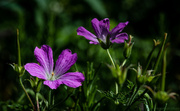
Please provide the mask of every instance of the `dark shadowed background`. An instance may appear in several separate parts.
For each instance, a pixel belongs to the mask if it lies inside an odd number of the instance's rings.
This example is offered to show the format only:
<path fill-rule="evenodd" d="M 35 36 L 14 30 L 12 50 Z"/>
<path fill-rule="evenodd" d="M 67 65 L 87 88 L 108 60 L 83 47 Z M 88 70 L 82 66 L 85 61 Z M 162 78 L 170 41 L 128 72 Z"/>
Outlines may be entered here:
<path fill-rule="evenodd" d="M 88 40 L 83 37 L 77 35 L 76 31 L 79 26 L 83 26 L 90 31 L 94 33 L 91 24 L 91 20 L 94 18 L 101 20 L 105 18 L 110 18 L 110 30 L 120 22 L 130 21 L 128 25 L 123 31 L 134 37 L 134 42 L 135 42 L 129 63 L 137 64 L 138 62 L 143 65 L 153 45 L 153 39 L 157 39 L 162 40 L 166 31 L 168 34 L 168 41 L 172 45 L 168 48 L 167 61 L 167 68 L 166 89 L 175 92 L 180 93 L 180 6 L 179 8 L 180 1 L 176 0 L 100 0 L 1 0 L 0 3 L 0 101 L 6 101 L 10 99 L 17 100 L 22 91 L 18 81 L 18 77 L 9 64 L 10 63 L 17 63 L 16 31 L 17 27 L 20 31 L 21 55 L 23 65 L 29 62 L 36 62 L 33 52 L 36 46 L 40 47 L 41 45 L 46 44 L 52 47 L 55 61 L 62 50 L 68 48 L 72 50 L 72 52 L 78 54 L 77 66 L 80 71 L 86 70 L 86 61 L 94 62 L 94 66 L 96 69 L 101 62 L 110 63 L 110 61 L 105 51 L 98 45 L 90 45 Z M 112 75 L 108 69 L 109 73 L 104 69 L 105 65 L 103 65 L 99 72 L 99 89 L 106 90 L 112 89 Z M 114 59 L 118 62 L 122 62 L 123 57 L 122 53 L 123 49 L 123 44 L 114 44 L 110 50 Z M 169 107 L 177 107 L 178 103 L 173 100 L 171 100 Z M 107 101 L 104 101 L 104 108 L 112 108 L 110 106 L 106 105 Z M 26 71 L 25 79 L 29 77 L 29 75 Z M 28 82 L 24 81 L 27 87 L 30 86 Z"/>

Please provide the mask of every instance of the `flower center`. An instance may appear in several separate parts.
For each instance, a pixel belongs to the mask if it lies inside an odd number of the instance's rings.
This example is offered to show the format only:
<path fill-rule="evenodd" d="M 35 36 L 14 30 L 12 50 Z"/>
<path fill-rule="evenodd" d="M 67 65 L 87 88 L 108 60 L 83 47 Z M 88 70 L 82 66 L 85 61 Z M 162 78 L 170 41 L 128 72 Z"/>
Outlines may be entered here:
<path fill-rule="evenodd" d="M 50 80 L 55 80 L 55 76 L 53 75 L 55 75 L 53 71 L 51 74 Z"/>
<path fill-rule="evenodd" d="M 51 75 L 54 76 L 54 72 L 53 71 Z"/>

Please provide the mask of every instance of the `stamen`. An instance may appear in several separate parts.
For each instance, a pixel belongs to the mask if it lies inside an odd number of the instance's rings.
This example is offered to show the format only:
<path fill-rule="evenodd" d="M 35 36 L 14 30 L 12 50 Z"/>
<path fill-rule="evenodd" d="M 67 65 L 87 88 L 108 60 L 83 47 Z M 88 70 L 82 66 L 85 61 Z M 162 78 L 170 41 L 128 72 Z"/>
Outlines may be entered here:
<path fill-rule="evenodd" d="M 54 74 L 54 72 L 52 72 L 51 75 L 50 80 L 54 80 L 55 79 Z"/>
<path fill-rule="evenodd" d="M 54 76 L 54 72 L 52 72 L 52 76 Z"/>

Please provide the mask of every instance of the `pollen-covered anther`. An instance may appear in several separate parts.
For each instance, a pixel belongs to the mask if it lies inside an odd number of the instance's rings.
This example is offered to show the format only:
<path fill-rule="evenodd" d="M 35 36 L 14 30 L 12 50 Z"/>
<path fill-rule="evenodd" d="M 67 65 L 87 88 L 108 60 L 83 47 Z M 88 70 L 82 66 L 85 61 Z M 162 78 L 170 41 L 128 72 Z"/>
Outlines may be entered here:
<path fill-rule="evenodd" d="M 54 76 L 54 72 L 53 71 L 51 75 Z"/>

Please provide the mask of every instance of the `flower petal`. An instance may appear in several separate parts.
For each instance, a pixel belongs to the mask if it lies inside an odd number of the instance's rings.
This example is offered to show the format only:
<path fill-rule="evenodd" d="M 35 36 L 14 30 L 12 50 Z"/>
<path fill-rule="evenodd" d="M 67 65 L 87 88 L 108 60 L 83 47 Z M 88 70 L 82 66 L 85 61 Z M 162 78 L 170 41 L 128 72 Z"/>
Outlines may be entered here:
<path fill-rule="evenodd" d="M 46 79 L 47 78 L 46 73 L 43 67 L 35 63 L 28 63 L 24 66 L 25 70 L 27 70 L 30 74 L 31 75 L 37 77 L 41 79 Z"/>
<path fill-rule="evenodd" d="M 124 43 L 124 40 L 128 40 L 128 34 L 126 33 L 121 33 L 117 35 L 115 39 L 111 40 L 112 43 Z"/>
<path fill-rule="evenodd" d="M 61 83 L 62 85 L 61 81 L 57 80 L 52 81 L 48 80 L 47 80 L 42 83 L 48 86 L 52 89 L 57 89 L 60 85 Z"/>
<path fill-rule="evenodd" d="M 103 35 L 107 36 L 107 35 L 109 31 L 110 25 L 109 24 L 109 20 L 110 19 L 106 18 L 104 19 L 99 22 L 99 26 L 101 31 L 101 37 Z"/>
<path fill-rule="evenodd" d="M 59 56 L 56 62 L 56 64 L 55 68 L 54 73 L 56 77 L 57 78 L 69 70 L 72 65 L 76 62 L 77 58 L 77 54 L 76 53 L 72 54 L 71 50 L 67 49 L 66 49 L 64 50 L 63 50 L 61 54 Z"/>
<path fill-rule="evenodd" d="M 84 36 L 85 38 L 94 42 L 98 42 L 98 41 L 95 35 L 90 32 L 83 27 L 79 27 L 77 30 L 77 35 Z"/>
<path fill-rule="evenodd" d="M 127 26 L 129 22 L 128 21 L 124 23 L 120 23 L 114 28 L 110 31 L 111 38 L 113 39 L 123 30 L 125 26 Z"/>
<path fill-rule="evenodd" d="M 85 79 L 84 75 L 82 73 L 78 72 L 71 72 L 67 73 L 61 76 L 59 80 L 62 81 L 59 83 L 63 82 L 61 83 L 64 84 L 70 87 L 76 88 L 77 87 L 81 86 L 82 85 L 81 82 L 83 82 Z"/>
<path fill-rule="evenodd" d="M 109 32 L 109 26 L 110 28 L 109 24 L 109 20 L 110 19 L 106 18 L 100 21 L 98 19 L 94 18 L 91 22 L 92 24 L 93 30 L 94 28 L 95 34 L 98 36 L 96 37 L 102 40 L 100 41 L 104 41 L 102 42 L 106 43 L 106 38 Z"/>
<path fill-rule="evenodd" d="M 51 47 L 50 47 L 47 45 L 43 45 L 40 49 L 37 47 L 35 48 L 34 53 L 35 56 L 37 61 L 39 62 L 40 66 L 42 66 L 46 72 L 46 74 L 51 74 L 53 70 L 54 63 L 53 59 L 53 55 Z"/>
<path fill-rule="evenodd" d="M 99 20 L 97 18 L 93 18 L 95 19 L 92 19 L 91 23 L 95 33 L 98 38 L 101 36 L 101 31 L 99 25 Z"/>
<path fill-rule="evenodd" d="M 95 44 L 95 45 L 100 43 L 98 42 L 92 41 L 88 42 L 91 44 Z"/>

